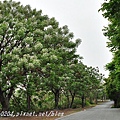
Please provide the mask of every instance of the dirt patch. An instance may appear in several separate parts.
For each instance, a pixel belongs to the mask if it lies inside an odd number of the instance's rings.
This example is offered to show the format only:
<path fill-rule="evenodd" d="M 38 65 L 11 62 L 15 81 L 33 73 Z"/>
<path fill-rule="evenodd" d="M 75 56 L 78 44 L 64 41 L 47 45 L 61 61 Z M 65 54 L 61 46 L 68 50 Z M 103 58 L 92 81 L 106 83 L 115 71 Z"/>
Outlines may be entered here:
<path fill-rule="evenodd" d="M 47 113 L 42 113 L 44 114 L 40 113 L 39 116 L 30 116 L 32 117 L 29 116 L 25 117 L 27 116 L 22 117 L 18 116 L 20 117 L 0 117 L 0 120 L 55 120 L 57 118 L 71 114 L 77 112 L 82 111 L 91 107 L 92 107 L 94 106 L 91 106 L 87 107 L 83 108 L 85 109 L 79 108 L 75 109 L 71 109 L 57 110 L 52 111 L 53 112 L 50 111 Z M 51 114 L 49 113 L 51 112 Z M 48 115 L 50 116 L 47 116 Z"/>

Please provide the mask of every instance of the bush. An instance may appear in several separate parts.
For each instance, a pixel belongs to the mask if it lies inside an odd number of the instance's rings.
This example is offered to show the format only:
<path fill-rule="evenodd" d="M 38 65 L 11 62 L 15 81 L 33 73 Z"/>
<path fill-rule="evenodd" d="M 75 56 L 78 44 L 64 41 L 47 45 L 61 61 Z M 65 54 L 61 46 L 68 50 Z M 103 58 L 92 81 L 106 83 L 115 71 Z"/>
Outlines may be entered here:
<path fill-rule="evenodd" d="M 79 108 L 81 105 L 81 100 L 79 98 L 75 98 L 74 102 L 72 106 L 73 110 L 75 108 Z"/>
<path fill-rule="evenodd" d="M 85 105 L 88 106 L 90 106 L 91 105 L 89 101 L 86 101 Z"/>

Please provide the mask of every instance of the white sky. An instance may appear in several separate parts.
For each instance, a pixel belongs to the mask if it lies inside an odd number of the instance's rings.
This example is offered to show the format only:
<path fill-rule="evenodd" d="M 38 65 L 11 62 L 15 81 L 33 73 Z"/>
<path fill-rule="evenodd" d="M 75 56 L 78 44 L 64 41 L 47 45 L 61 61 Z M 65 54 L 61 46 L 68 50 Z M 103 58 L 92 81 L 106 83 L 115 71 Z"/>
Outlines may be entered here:
<path fill-rule="evenodd" d="M 105 0 L 13 0 L 15 1 L 19 1 L 22 3 L 21 4 L 25 5 L 29 4 L 32 8 L 37 8 L 39 11 L 40 9 L 44 12 L 42 13 L 45 14 L 49 16 L 50 17 L 55 17 L 58 22 L 59 22 L 60 26 L 67 25 L 71 32 L 73 32 L 75 36 L 75 39 L 78 38 L 82 39 L 82 42 L 78 49 L 77 53 L 81 55 L 79 56 L 83 56 L 83 63 L 89 66 L 97 67 L 98 66 L 101 73 L 105 74 L 106 78 L 108 75 L 108 71 L 105 71 L 104 67 L 107 63 L 111 61 L 112 57 L 112 54 L 111 54 L 106 46 L 106 44 L 107 38 L 105 38 L 102 31 L 103 27 L 103 26 L 107 26 L 107 20 L 105 20 L 101 14 L 101 12 L 98 13 L 98 9 L 100 9 L 101 5 L 104 1 Z"/>

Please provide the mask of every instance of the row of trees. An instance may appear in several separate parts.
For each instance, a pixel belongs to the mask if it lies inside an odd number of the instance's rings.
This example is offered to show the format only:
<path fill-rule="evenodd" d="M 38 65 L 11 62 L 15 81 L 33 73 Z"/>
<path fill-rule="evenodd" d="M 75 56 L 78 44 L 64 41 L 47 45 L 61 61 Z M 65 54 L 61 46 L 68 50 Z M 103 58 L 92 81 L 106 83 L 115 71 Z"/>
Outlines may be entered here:
<path fill-rule="evenodd" d="M 108 63 L 106 66 L 106 68 L 110 71 L 110 75 L 109 76 L 107 80 L 106 78 L 106 81 L 107 91 L 110 99 L 114 100 L 114 107 L 120 107 L 120 1 L 118 0 L 106 0 L 102 5 L 101 11 L 102 9 L 103 13 L 103 16 L 108 19 L 109 23 L 108 27 L 105 27 L 104 30 L 104 35 L 108 37 L 109 40 L 107 48 L 108 47 L 109 47 L 111 52 L 113 53 L 113 57 L 112 62 Z"/>
<path fill-rule="evenodd" d="M 69 30 L 67 26 L 59 27 L 59 23 L 54 18 L 50 18 L 46 15 L 42 15 L 42 10 L 38 11 L 35 9 L 32 10 L 29 5 L 25 6 L 22 5 L 18 2 L 8 1 L 4 0 L 6 1 L 0 2 L 0 101 L 2 110 L 14 110 L 18 111 L 23 110 L 36 110 L 37 107 L 39 111 L 49 103 L 49 106 L 51 103 L 51 109 L 54 105 L 54 108 L 59 108 L 61 103 L 66 104 L 67 102 L 67 107 L 72 107 L 75 99 L 77 97 L 81 98 L 81 103 L 83 107 L 86 96 L 92 101 L 93 99 L 98 97 L 98 90 L 102 90 L 100 88 L 102 76 L 99 72 L 98 68 L 88 67 L 81 62 L 82 58 L 78 55 L 76 55 L 76 50 L 81 41 L 81 39 L 73 40 L 74 36 Z"/>

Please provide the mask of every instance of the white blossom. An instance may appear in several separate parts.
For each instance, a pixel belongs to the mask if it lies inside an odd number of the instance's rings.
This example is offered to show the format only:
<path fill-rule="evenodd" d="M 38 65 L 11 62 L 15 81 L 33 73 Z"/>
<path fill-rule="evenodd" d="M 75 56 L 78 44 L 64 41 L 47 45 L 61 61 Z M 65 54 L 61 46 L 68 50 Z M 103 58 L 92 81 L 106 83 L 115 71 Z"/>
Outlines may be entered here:
<path fill-rule="evenodd" d="M 12 54 L 17 54 L 21 52 L 21 49 L 16 47 L 15 47 L 12 52 L 14 53 Z"/>
<path fill-rule="evenodd" d="M 45 57 L 49 57 L 49 54 L 47 53 L 43 53 L 43 55 L 41 56 Z"/>
<path fill-rule="evenodd" d="M 51 39 L 51 35 L 45 35 L 44 38 L 46 40 L 50 40 Z"/>
<path fill-rule="evenodd" d="M 50 58 L 52 60 L 57 60 L 57 56 L 55 55 L 51 55 Z"/>
<path fill-rule="evenodd" d="M 42 68 L 42 72 L 46 72 L 46 68 Z"/>
<path fill-rule="evenodd" d="M 34 43 L 33 42 L 33 37 L 28 37 L 24 39 L 24 42 L 28 44 Z"/>
<path fill-rule="evenodd" d="M 40 66 L 40 61 L 38 59 L 34 59 L 33 61 L 33 65 L 38 66 Z"/>
<path fill-rule="evenodd" d="M 29 63 L 28 66 L 30 68 L 34 68 L 34 67 L 33 63 Z"/>
<path fill-rule="evenodd" d="M 40 50 L 44 47 L 43 46 L 40 42 L 38 43 L 34 46 L 35 50 L 39 51 Z"/>
<path fill-rule="evenodd" d="M 48 49 L 47 48 L 43 48 L 45 49 L 42 49 L 43 54 L 44 53 L 48 53 Z"/>

